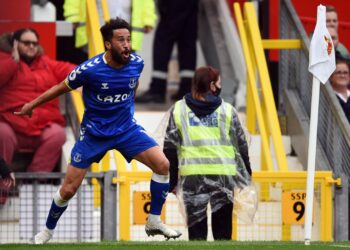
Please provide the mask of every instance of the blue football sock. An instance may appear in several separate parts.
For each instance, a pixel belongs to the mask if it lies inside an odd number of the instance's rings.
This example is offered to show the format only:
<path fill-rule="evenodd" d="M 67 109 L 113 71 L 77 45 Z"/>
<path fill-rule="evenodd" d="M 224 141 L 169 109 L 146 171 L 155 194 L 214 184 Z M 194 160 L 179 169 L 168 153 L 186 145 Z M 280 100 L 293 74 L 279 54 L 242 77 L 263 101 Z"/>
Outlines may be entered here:
<path fill-rule="evenodd" d="M 56 226 L 59 219 L 65 210 L 67 209 L 68 205 L 62 206 L 60 206 L 56 205 L 55 201 L 53 200 L 49 213 L 47 218 L 46 225 L 47 228 L 52 230 L 55 229 Z"/>
<path fill-rule="evenodd" d="M 166 199 L 169 189 L 169 178 L 168 174 L 167 176 L 160 175 L 153 173 L 152 178 L 150 185 L 151 197 L 151 203 L 150 214 L 156 215 L 160 215 L 162 210 L 163 205 Z"/>

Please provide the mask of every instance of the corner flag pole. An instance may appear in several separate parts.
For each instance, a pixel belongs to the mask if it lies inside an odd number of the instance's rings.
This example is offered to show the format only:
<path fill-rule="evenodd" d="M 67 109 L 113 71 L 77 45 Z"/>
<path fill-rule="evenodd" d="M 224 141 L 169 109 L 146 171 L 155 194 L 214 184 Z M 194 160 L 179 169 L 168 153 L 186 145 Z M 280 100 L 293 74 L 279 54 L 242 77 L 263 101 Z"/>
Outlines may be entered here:
<path fill-rule="evenodd" d="M 326 26 L 326 7 L 320 4 L 317 9 L 317 21 L 310 45 L 309 64 L 309 71 L 313 74 L 312 93 L 310 117 L 309 142 L 308 148 L 307 183 L 306 203 L 305 224 L 305 245 L 309 245 L 311 240 L 312 230 L 313 205 L 314 193 L 315 160 L 316 156 L 317 134 L 319 105 L 320 85 L 321 81 L 324 85 L 336 68 L 334 46 L 330 35 Z"/>
<path fill-rule="evenodd" d="M 315 77 L 313 77 L 312 95 L 311 106 L 311 113 L 310 122 L 309 137 L 308 154 L 307 177 L 306 205 L 305 222 L 304 226 L 305 232 L 305 246 L 310 244 L 312 228 L 312 218 L 314 190 L 315 163 L 316 153 L 317 135 L 318 119 L 319 101 L 320 85 L 320 81 Z"/>

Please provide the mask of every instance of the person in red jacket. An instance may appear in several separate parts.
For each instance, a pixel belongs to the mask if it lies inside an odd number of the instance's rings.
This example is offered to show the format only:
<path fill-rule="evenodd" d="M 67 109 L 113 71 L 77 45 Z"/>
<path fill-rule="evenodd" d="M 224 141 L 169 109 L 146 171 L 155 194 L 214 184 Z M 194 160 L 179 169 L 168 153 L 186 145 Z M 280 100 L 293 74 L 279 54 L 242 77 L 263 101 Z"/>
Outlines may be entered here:
<path fill-rule="evenodd" d="M 51 172 L 55 167 L 61 155 L 61 148 L 65 141 L 65 133 L 64 129 L 65 121 L 59 110 L 59 101 L 56 99 L 40 107 L 33 113 L 32 117 L 16 116 L 13 113 L 18 110 L 26 103 L 36 97 L 64 79 L 67 75 L 76 65 L 65 62 L 62 62 L 51 59 L 43 54 L 43 51 L 39 45 L 39 36 L 36 30 L 25 28 L 16 31 L 11 34 L 4 34 L 0 40 L 0 149 L 0 156 L 3 157 L 7 164 L 11 164 L 13 156 L 15 152 L 34 152 L 32 161 L 26 169 L 29 172 Z"/>

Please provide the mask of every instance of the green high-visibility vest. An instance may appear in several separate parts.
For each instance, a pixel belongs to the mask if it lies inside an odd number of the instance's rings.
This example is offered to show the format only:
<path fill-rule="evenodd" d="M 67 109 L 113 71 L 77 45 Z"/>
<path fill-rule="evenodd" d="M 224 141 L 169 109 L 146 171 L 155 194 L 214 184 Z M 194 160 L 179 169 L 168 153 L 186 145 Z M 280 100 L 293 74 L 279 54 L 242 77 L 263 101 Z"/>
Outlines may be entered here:
<path fill-rule="evenodd" d="M 229 134 L 232 117 L 232 111 L 233 107 L 229 104 L 224 102 L 211 114 L 205 117 L 199 118 L 194 114 L 186 104 L 185 100 L 179 100 L 175 105 L 173 112 L 175 123 L 182 137 L 182 144 L 178 150 L 179 166 L 179 172 L 181 176 L 196 175 L 236 175 L 236 164 L 235 155 L 236 149 L 230 140 Z"/>

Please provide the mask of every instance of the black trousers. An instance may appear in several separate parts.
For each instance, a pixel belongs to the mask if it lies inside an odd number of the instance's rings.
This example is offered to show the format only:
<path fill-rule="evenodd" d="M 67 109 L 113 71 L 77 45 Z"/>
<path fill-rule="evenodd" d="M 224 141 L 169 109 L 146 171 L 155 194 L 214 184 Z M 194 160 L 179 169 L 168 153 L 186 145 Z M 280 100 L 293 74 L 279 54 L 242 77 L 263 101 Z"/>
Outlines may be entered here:
<path fill-rule="evenodd" d="M 227 204 L 217 211 L 211 214 L 212 218 L 212 231 L 214 240 L 230 240 L 232 233 L 232 217 L 233 203 Z M 208 230 L 208 226 L 207 217 L 199 222 L 188 228 L 189 240 L 207 240 Z"/>
<path fill-rule="evenodd" d="M 229 194 L 232 189 L 233 192 L 233 178 L 229 176 L 212 175 L 202 176 L 195 175 L 189 176 L 182 177 L 181 181 L 184 203 L 187 217 L 189 240 L 207 240 L 208 228 L 207 207 L 210 202 L 213 212 L 211 213 L 212 229 L 214 240 L 231 240 L 232 228 L 233 196 L 229 197 Z"/>
<path fill-rule="evenodd" d="M 160 21 L 156 29 L 153 45 L 153 70 L 159 72 L 166 74 L 168 70 L 168 65 L 174 45 L 177 44 L 178 48 L 178 55 L 180 71 L 183 70 L 187 70 L 194 71 L 196 66 L 196 49 L 197 27 L 198 0 L 162 0 L 157 2 L 160 16 Z M 152 76 L 151 89 L 153 93 L 165 94 L 166 90 L 166 78 L 157 76 Z M 191 87 L 191 81 L 188 81 L 188 85 L 186 90 L 190 91 Z M 189 77 L 190 80 L 193 77 Z"/>

